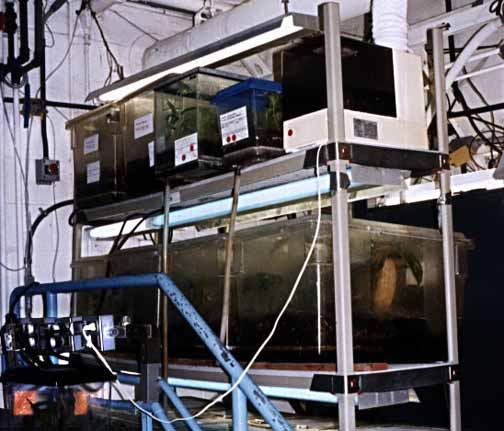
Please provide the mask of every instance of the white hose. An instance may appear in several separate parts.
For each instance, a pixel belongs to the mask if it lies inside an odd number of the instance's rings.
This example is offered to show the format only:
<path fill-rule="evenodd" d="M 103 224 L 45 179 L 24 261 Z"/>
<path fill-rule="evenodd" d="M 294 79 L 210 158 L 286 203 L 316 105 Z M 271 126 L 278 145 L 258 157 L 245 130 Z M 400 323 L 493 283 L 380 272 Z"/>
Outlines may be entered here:
<path fill-rule="evenodd" d="M 450 88 L 453 83 L 471 57 L 476 51 L 481 44 L 499 29 L 502 29 L 502 23 L 499 18 L 488 24 L 479 31 L 478 31 L 460 54 L 449 71 L 446 76 L 446 88 Z"/>
<path fill-rule="evenodd" d="M 373 19 L 373 36 L 374 42 L 378 45 L 405 51 L 408 51 L 408 24 L 407 20 L 408 0 L 374 0 L 372 9 Z"/>

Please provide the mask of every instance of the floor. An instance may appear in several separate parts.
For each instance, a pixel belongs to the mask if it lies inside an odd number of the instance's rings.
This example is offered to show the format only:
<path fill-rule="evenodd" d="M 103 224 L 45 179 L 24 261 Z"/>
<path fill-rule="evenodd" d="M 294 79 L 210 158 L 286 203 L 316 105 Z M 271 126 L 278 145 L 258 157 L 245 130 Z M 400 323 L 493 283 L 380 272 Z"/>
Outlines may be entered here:
<path fill-rule="evenodd" d="M 63 415 L 59 420 L 55 418 L 44 417 L 34 421 L 32 417 L 22 419 L 9 417 L 5 411 L 0 411 L 0 430 L 18 431 L 57 431 L 61 430 L 70 431 L 76 430 L 89 431 L 141 431 L 139 417 L 132 412 L 101 409 L 96 407 L 85 417 L 69 419 Z M 338 429 L 337 423 L 333 418 L 289 416 L 288 420 L 294 430 L 299 431 L 329 431 Z M 209 411 L 199 422 L 205 431 L 220 431 L 231 430 L 231 418 L 228 411 L 220 406 Z M 370 425 L 363 424 L 359 427 L 359 431 L 447 431 L 440 428 L 423 428 L 407 426 L 385 425 Z M 262 419 L 250 414 L 248 431 L 263 431 L 270 428 Z M 177 430 L 188 429 L 181 423 L 176 425 Z M 154 430 L 161 429 L 155 425 Z"/>

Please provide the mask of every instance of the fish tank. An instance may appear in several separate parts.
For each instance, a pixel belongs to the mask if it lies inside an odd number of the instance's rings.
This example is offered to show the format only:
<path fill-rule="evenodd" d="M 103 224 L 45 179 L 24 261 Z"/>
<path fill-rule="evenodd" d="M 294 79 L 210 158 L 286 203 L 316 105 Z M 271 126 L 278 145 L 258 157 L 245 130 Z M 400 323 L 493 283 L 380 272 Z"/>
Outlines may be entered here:
<path fill-rule="evenodd" d="M 209 102 L 220 91 L 241 81 L 243 78 L 236 75 L 209 69 L 197 69 L 172 79 L 156 88 L 155 95 L 155 168 L 157 175 L 168 177 L 180 177 L 184 179 L 195 179 L 202 178 L 216 172 L 222 168 L 222 148 L 220 141 L 217 108 Z"/>
<path fill-rule="evenodd" d="M 351 271 L 355 362 L 409 363 L 446 360 L 446 331 L 441 234 L 436 230 L 353 219 L 350 225 Z M 235 235 L 231 282 L 229 333 L 228 344 L 237 359 L 247 361 L 270 332 L 277 315 L 285 303 L 308 252 L 315 231 L 316 217 L 306 217 L 279 221 L 237 231 Z M 336 344 L 331 217 L 324 215 L 317 245 L 293 300 L 280 322 L 276 333 L 261 355 L 262 362 L 334 363 Z M 220 330 L 224 280 L 226 234 L 219 234 L 173 243 L 171 247 L 172 279 L 217 334 Z M 169 349 L 171 358 L 211 359 L 210 353 L 173 306 L 169 313 Z M 100 312 L 117 314 L 118 308 L 135 310 L 137 319 L 156 325 L 158 296 L 155 290 L 146 289 L 141 297 L 118 291 L 103 302 Z M 156 246 L 125 250 L 115 256 L 111 275 L 153 272 L 158 271 L 160 251 Z M 472 244 L 462 234 L 455 234 L 457 266 L 456 282 L 459 318 L 462 310 L 463 293 L 467 278 L 467 256 Z M 99 257 L 81 260 L 76 267 L 79 278 L 99 277 L 104 267 Z M 97 294 L 79 294 L 77 303 L 80 314 L 96 313 Z"/>
<path fill-rule="evenodd" d="M 67 123 L 67 129 L 71 129 L 71 135 L 74 164 L 74 183 L 76 206 L 80 208 L 87 208 L 116 201 L 125 198 L 127 194 L 126 177 L 126 171 L 124 161 L 124 147 L 122 134 L 121 107 L 114 105 L 107 105 L 106 107 L 100 108 L 76 118 Z"/>
<path fill-rule="evenodd" d="M 355 362 L 406 362 L 443 360 L 446 356 L 442 245 L 439 231 L 352 219 L 350 229 L 351 271 Z M 268 335 L 278 314 L 287 298 L 308 252 L 315 231 L 316 217 L 303 218 L 273 223 L 236 232 L 232 271 L 229 331 L 229 346 L 237 358 L 247 360 Z M 327 216 L 322 219 L 319 241 L 294 298 L 279 324 L 276 333 L 261 355 L 261 360 L 271 362 L 333 362 L 335 357 L 335 315 L 331 217 Z M 223 295 L 226 234 L 172 245 L 173 279 L 215 332 L 219 333 Z M 171 340 L 175 356 L 192 357 L 206 354 L 205 348 L 182 319 L 173 311 Z M 470 243 L 457 234 L 458 263 L 457 286 L 460 313 L 465 281 L 465 257 Z"/>
<path fill-rule="evenodd" d="M 123 128 L 124 130 L 124 144 L 127 188 L 129 197 L 139 196 L 155 192 L 162 189 L 162 185 L 157 179 L 155 173 L 155 161 L 154 104 L 154 90 L 146 90 L 125 101 L 123 110 L 124 114 Z"/>
<path fill-rule="evenodd" d="M 226 165 L 241 164 L 249 164 L 269 159 L 283 153 L 283 141 L 282 134 L 283 120 L 282 97 L 282 85 L 276 82 L 260 79 L 252 78 L 223 90 L 212 99 L 212 103 L 216 105 L 219 111 L 219 118 L 220 134 L 224 155 Z"/>

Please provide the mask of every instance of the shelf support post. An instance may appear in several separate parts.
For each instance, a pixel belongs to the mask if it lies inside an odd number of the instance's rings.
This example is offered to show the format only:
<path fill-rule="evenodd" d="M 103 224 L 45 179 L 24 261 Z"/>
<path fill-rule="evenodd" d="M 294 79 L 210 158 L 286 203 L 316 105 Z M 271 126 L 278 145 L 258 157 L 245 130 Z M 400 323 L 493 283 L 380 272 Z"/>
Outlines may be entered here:
<path fill-rule="evenodd" d="M 440 196 L 438 204 L 443 244 L 443 258 L 447 338 L 448 361 L 454 365 L 458 365 L 459 361 L 458 342 L 458 330 L 455 270 L 455 249 L 453 233 L 452 197 L 451 188 L 451 173 L 449 167 L 442 170 L 439 176 Z M 434 84 L 436 109 L 436 121 L 438 144 L 438 152 L 449 154 L 449 145 L 445 73 L 444 42 L 443 34 L 446 28 L 438 27 L 431 30 L 429 35 L 432 43 Z M 450 412 L 450 431 L 461 431 L 460 382 L 449 383 Z"/>
<path fill-rule="evenodd" d="M 337 365 L 337 373 L 345 378 L 344 394 L 338 395 L 339 427 L 340 431 L 354 431 L 356 427 L 356 418 L 355 414 L 356 396 L 348 391 L 348 376 L 354 373 L 353 338 L 350 269 L 348 205 L 348 193 L 342 177 L 346 174 L 344 167 L 340 162 L 339 144 L 345 140 L 342 63 L 340 21 L 340 5 L 336 2 L 330 1 L 320 5 L 319 14 L 325 37 L 326 72 L 327 86 L 328 114 L 328 132 L 329 144 L 334 143 L 336 162 L 332 171 L 335 176 L 335 189 L 332 193 L 331 201 L 332 215 L 332 241 L 334 282 Z"/>
<path fill-rule="evenodd" d="M 170 209 L 170 199 L 171 193 L 169 181 L 167 179 L 166 182 L 164 192 L 164 223 L 162 235 L 162 273 L 169 275 L 171 270 L 169 251 L 170 235 L 169 223 Z M 165 381 L 168 377 L 168 360 L 169 362 L 168 353 L 168 298 L 163 294 L 161 303 L 162 313 L 162 376 Z"/>

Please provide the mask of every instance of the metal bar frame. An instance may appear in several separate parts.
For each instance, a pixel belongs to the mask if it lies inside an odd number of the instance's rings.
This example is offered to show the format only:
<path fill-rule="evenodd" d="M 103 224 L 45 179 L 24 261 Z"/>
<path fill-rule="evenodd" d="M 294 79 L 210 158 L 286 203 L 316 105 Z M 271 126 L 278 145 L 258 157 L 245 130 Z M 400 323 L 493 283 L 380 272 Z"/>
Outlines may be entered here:
<path fill-rule="evenodd" d="M 343 393 L 338 397 L 339 421 L 339 430 L 344 431 L 354 431 L 356 427 L 356 420 L 355 409 L 357 402 L 356 395 L 350 392 L 347 377 L 354 372 L 353 337 L 350 271 L 349 228 L 348 215 L 348 193 L 342 181 L 342 176 L 346 171 L 345 167 L 340 162 L 340 143 L 345 142 L 342 60 L 341 48 L 340 5 L 335 2 L 323 3 L 319 11 L 325 38 L 326 67 L 328 112 L 328 134 L 329 142 L 334 142 L 336 162 L 331 169 L 335 179 L 335 188 L 332 192 L 331 200 L 333 245 L 332 243 L 333 258 L 336 332 L 337 374 L 343 377 L 345 382 Z"/>
<path fill-rule="evenodd" d="M 112 289 L 158 287 L 170 301 L 214 356 L 222 368 L 229 376 L 232 381 L 237 381 L 243 373 L 243 368 L 230 352 L 222 344 L 219 339 L 201 316 L 184 295 L 168 276 L 164 274 L 157 273 L 134 276 L 126 276 L 88 280 L 63 282 L 33 285 L 26 290 L 26 286 L 20 286 L 13 290 L 10 296 L 10 303 L 11 307 L 23 297 L 50 294 L 60 294 Z M 292 431 L 291 427 L 284 417 L 265 395 L 259 387 L 248 374 L 244 374 L 238 387 L 270 426 L 273 431 Z"/>
<path fill-rule="evenodd" d="M 354 370 L 349 238 L 348 233 L 348 191 L 343 180 L 348 161 L 340 160 L 343 148 L 347 146 L 345 134 L 341 55 L 340 6 L 335 0 L 329 0 L 319 7 L 320 26 L 325 36 L 328 109 L 329 152 L 334 151 L 334 156 L 330 156 L 331 198 L 333 237 L 333 258 L 336 332 L 336 351 L 337 373 L 335 377 L 341 382 L 342 389 L 337 392 L 339 415 L 339 430 L 344 431 L 356 431 L 355 411 L 358 396 L 352 383 L 357 378 L 363 379 Z M 450 395 L 450 431 L 461 431 L 460 390 L 458 379 L 458 346 L 455 273 L 450 171 L 445 159 L 448 152 L 447 115 L 445 92 L 445 72 L 443 38 L 444 28 L 434 28 L 430 33 L 433 48 L 434 82 L 438 144 L 437 151 L 432 152 L 438 159 L 436 170 L 440 171 L 439 180 L 441 195 L 439 203 L 440 227 L 442 231 L 445 293 L 447 326 L 448 370 L 456 370 L 457 378 L 450 374 L 446 377 Z M 250 385 L 255 385 L 247 375 L 233 395 L 233 430 L 246 429 L 247 413 L 247 398 L 257 407 L 251 399 Z M 190 313 L 183 311 L 187 304 L 177 304 L 180 292 L 173 294 L 161 287 L 185 317 L 189 319 L 199 316 L 189 303 Z M 223 367 L 235 382 L 241 368 L 220 342 L 212 339 L 213 349 L 222 349 L 238 367 L 231 370 Z M 179 191 L 195 197 L 201 194 L 200 183 Z M 311 165 L 304 156 L 288 156 L 294 159 L 300 169 Z M 228 173 L 220 179 L 230 189 L 233 177 Z M 290 429 L 286 422 L 276 423 L 275 429 Z M 211 191 L 223 193 L 222 184 L 218 183 Z M 165 202 L 169 202 L 169 188 L 165 193 Z M 269 401 L 263 394 L 260 403 Z M 273 160 L 270 165 L 273 169 L 278 166 Z M 202 338 L 201 329 L 193 327 Z M 117 277 L 123 281 L 133 277 Z M 165 229 L 169 221 L 165 215 Z M 351 151 L 350 160 L 355 162 Z M 251 184 L 258 178 L 251 178 Z M 377 391 L 381 383 L 375 385 Z M 221 352 L 215 354 L 218 359 Z M 194 203 L 186 202 L 188 206 Z"/>
<path fill-rule="evenodd" d="M 238 388 L 232 392 L 232 431 L 246 431 L 248 428 L 248 419 L 247 400 L 246 396 L 240 388 Z"/>
<path fill-rule="evenodd" d="M 168 181 L 166 181 L 164 193 L 164 222 L 162 238 L 162 271 L 168 275 L 171 269 L 169 252 L 170 234 L 169 219 L 170 221 L 170 185 Z M 161 302 L 161 308 L 162 316 L 161 320 L 162 326 L 162 375 L 165 380 L 168 376 L 168 363 L 169 359 L 168 350 L 168 298 L 163 294 Z"/>
<path fill-rule="evenodd" d="M 198 424 L 189 411 L 185 406 L 172 387 L 164 379 L 159 379 L 158 382 L 160 388 L 176 409 L 183 418 L 190 418 L 184 422 L 191 431 L 202 431 L 202 428 Z"/>
<path fill-rule="evenodd" d="M 166 414 L 162 407 L 159 403 L 155 402 L 151 404 L 151 410 L 154 416 L 162 421 L 163 422 L 159 422 L 164 431 L 175 431 L 175 429 L 173 425 L 169 422 L 169 419 Z M 147 418 L 151 420 L 151 424 L 152 422 L 151 416 Z"/>
<path fill-rule="evenodd" d="M 455 249 L 453 233 L 452 197 L 451 186 L 451 172 L 449 167 L 440 172 L 439 179 L 440 197 L 438 203 L 438 207 L 443 244 L 444 283 L 445 297 L 447 339 L 448 361 L 453 365 L 458 365 L 459 360 L 458 339 L 456 290 L 455 273 Z M 436 113 L 436 123 L 438 143 L 438 151 L 448 153 L 449 149 L 448 126 L 445 71 L 444 44 L 444 33 L 447 26 L 442 26 L 430 30 L 429 34 L 432 44 L 433 69 L 435 93 Z M 461 413 L 460 384 L 457 380 L 448 384 L 450 404 L 450 431 L 461 431 Z"/>

